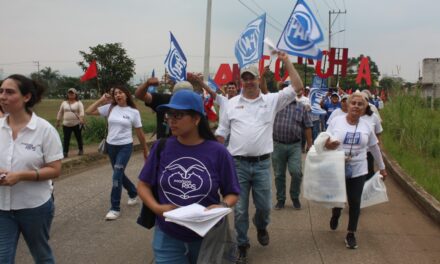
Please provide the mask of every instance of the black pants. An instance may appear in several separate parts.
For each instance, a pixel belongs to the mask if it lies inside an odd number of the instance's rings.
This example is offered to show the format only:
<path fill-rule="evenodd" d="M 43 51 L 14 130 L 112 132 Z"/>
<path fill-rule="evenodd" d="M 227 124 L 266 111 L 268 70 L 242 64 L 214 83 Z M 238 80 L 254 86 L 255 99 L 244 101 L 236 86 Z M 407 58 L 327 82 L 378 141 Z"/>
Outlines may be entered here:
<path fill-rule="evenodd" d="M 374 168 L 374 158 L 372 154 L 370 153 L 372 152 L 367 152 L 367 159 L 368 169 L 368 173 L 366 179 L 367 180 L 368 180 L 373 177 L 375 173 Z"/>
<path fill-rule="evenodd" d="M 63 147 L 63 151 L 66 155 L 69 151 L 69 148 L 72 131 L 74 134 L 76 138 L 79 150 L 83 150 L 83 143 L 82 136 L 80 128 L 80 126 L 78 125 L 72 127 L 68 127 L 63 125 L 63 132 L 64 138 Z"/>
<path fill-rule="evenodd" d="M 357 228 L 358 222 L 360 214 L 360 206 L 362 193 L 366 178 L 366 174 L 362 176 L 349 179 L 346 179 L 346 186 L 347 198 L 349 206 L 349 216 L 348 231 L 356 232 Z M 333 215 L 340 216 L 342 208 L 333 208 Z"/>

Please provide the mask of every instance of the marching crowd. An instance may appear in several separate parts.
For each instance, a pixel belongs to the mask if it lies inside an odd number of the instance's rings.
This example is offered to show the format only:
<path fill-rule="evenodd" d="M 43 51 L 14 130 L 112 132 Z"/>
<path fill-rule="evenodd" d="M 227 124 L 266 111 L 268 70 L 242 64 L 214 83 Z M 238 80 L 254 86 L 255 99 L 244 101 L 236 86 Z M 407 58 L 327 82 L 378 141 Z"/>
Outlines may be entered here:
<path fill-rule="evenodd" d="M 41 99 L 44 87 L 22 75 L 12 75 L 3 80 L 0 87 L 0 228 L 0 263 L 14 263 L 15 253 L 20 234 L 22 234 L 36 263 L 56 263 L 48 242 L 51 224 L 54 216 L 53 188 L 51 180 L 61 174 L 61 160 L 68 156 L 70 138 L 73 131 L 78 143 L 79 155 L 83 154 L 81 129 L 84 124 L 84 114 L 105 117 L 107 129 L 106 148 L 113 171 L 110 207 L 104 219 L 115 220 L 121 215 L 120 201 L 123 188 L 127 190 L 129 205 L 136 205 L 140 198 L 144 206 L 143 210 L 151 210 L 156 216 L 152 245 L 156 263 L 196 263 L 204 240 L 190 229 L 165 220 L 163 214 L 178 207 L 198 203 L 210 209 L 218 207 L 231 207 L 234 211 L 234 225 L 238 250 L 236 263 L 247 263 L 251 242 L 248 236 L 250 221 L 256 227 L 258 243 L 264 246 L 270 245 L 269 227 L 272 209 L 281 210 L 286 206 L 286 169 L 292 178 L 289 188 L 291 204 L 297 210 L 301 210 L 300 193 L 303 176 L 301 155 L 310 149 L 319 132 L 324 131 L 329 135 L 324 147 L 329 150 L 339 149 L 345 152 L 345 170 L 349 220 L 345 241 L 347 248 L 357 249 L 356 232 L 360 214 L 360 199 L 365 181 L 374 174 L 374 161 L 383 176 L 387 176 L 380 149 L 381 119 L 376 107 L 370 102 L 372 93 L 358 91 L 351 94 L 331 93 L 324 97 L 320 105 L 328 112 L 323 123 L 319 115 L 312 114 L 310 102 L 307 97 L 308 87 L 304 88 L 302 81 L 286 53 L 280 51 L 277 56 L 284 64 L 291 81 L 281 83 L 277 93 L 266 93 L 267 89 L 260 89 L 261 75 L 257 67 L 253 65 L 241 68 L 241 89 L 233 82 L 226 84 L 224 94 L 216 94 L 198 75 L 188 74 L 188 81 L 176 82 L 172 95 L 154 92 L 160 81 L 154 77 L 137 87 L 134 96 L 157 114 L 157 139 L 151 150 L 147 150 L 139 112 L 128 89 L 123 85 L 116 85 L 85 110 L 74 88 L 69 89 L 65 101 L 61 104 L 56 123 L 58 128 L 62 121 L 64 140 L 63 145 L 56 129 L 32 110 Z M 133 149 L 133 129 L 144 149 L 145 164 L 141 169 L 137 186 L 126 177 L 125 170 Z M 194 91 L 194 86 L 201 86 L 219 107 L 219 127 L 213 133 L 208 122 L 202 97 Z M 342 208 L 333 208 L 329 220 L 330 229 L 337 229 Z M 272 189 L 271 166 L 275 176 L 276 204 L 272 205 Z M 249 215 L 250 194 L 256 210 L 254 215 Z"/>

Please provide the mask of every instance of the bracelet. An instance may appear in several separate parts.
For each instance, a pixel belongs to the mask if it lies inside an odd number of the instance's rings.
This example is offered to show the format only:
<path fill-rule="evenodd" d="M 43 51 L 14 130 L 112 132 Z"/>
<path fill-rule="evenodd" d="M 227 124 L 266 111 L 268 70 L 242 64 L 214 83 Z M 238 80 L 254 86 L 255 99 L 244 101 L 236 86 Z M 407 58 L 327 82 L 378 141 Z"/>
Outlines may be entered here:
<path fill-rule="evenodd" d="M 38 169 L 34 169 L 34 170 L 36 173 L 36 180 L 34 181 L 39 181 L 40 176 L 39 171 Z"/>
<path fill-rule="evenodd" d="M 226 208 L 230 208 L 230 206 L 225 202 L 223 201 L 219 203 L 221 205 Z"/>

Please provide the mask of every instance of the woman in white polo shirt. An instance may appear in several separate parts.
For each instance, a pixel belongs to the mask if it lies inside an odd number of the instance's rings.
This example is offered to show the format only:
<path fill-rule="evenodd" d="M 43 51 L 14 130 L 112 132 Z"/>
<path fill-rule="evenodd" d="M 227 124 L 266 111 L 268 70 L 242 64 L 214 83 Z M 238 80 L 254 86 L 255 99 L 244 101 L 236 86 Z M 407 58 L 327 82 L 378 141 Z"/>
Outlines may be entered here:
<path fill-rule="evenodd" d="M 112 95 L 105 94 L 98 100 L 87 108 L 86 114 L 95 115 L 99 115 L 107 118 L 108 122 L 108 132 L 106 142 L 108 153 L 111 163 L 113 169 L 111 199 L 111 208 L 104 218 L 107 220 L 116 220 L 120 215 L 120 201 L 123 187 L 127 190 L 129 198 L 128 205 L 133 205 L 137 204 L 137 194 L 136 187 L 125 174 L 125 169 L 132 153 L 133 145 L 132 128 L 134 127 L 137 136 L 144 151 L 144 158 L 148 157 L 148 152 L 142 127 L 140 114 L 133 101 L 130 93 L 126 87 L 122 85 L 118 85 L 113 87 Z"/>
<path fill-rule="evenodd" d="M 27 77 L 15 74 L 8 77 L 3 81 L 0 87 L 0 105 L 9 114 L 0 119 L 0 242 L 0 263 L 14 263 L 16 248 L 20 234 L 22 234 L 36 263 L 55 263 L 54 258 L 48 242 L 51 224 L 54 216 L 54 206 L 52 196 L 53 189 L 51 179 L 58 177 L 61 171 L 61 160 L 63 156 L 61 141 L 55 128 L 45 120 L 39 117 L 32 111 L 32 107 L 41 100 L 44 88 Z"/>

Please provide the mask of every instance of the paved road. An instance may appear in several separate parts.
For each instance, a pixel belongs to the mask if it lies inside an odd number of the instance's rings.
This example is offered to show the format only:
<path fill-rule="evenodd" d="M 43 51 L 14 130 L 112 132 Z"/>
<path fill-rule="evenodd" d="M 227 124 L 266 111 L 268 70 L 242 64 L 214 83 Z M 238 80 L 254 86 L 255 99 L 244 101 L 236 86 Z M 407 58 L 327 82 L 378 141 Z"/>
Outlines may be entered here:
<path fill-rule="evenodd" d="M 340 228 L 336 231 L 330 231 L 328 225 L 330 210 L 326 209 L 302 199 L 303 209 L 296 212 L 290 204 L 283 210 L 272 212 L 272 221 L 269 227 L 271 241 L 269 246 L 263 247 L 258 244 L 255 230 L 252 226 L 249 233 L 251 238 L 250 263 L 326 263 L 330 264 L 361 263 L 440 263 L 440 228 L 417 208 L 396 185 L 392 178 L 386 181 L 390 202 L 362 210 L 357 238 L 359 246 L 358 250 L 347 250 L 344 245 L 345 229 L 348 219 L 346 210 L 341 218 Z M 153 263 L 153 258 L 150 244 L 152 232 L 138 226 L 135 221 L 140 207 L 130 207 L 126 206 L 127 194 L 123 194 L 122 216 L 117 221 L 107 222 L 103 219 L 109 207 L 110 178 L 111 172 L 109 164 L 105 163 L 84 172 L 58 180 L 55 184 L 56 208 L 56 215 L 51 232 L 51 243 L 58 263 L 64 264 L 115 263 Z M 126 172 L 132 180 L 136 180 L 143 162 L 141 154 L 134 154 Z M 17 253 L 16 263 L 33 263 L 22 238 Z"/>

